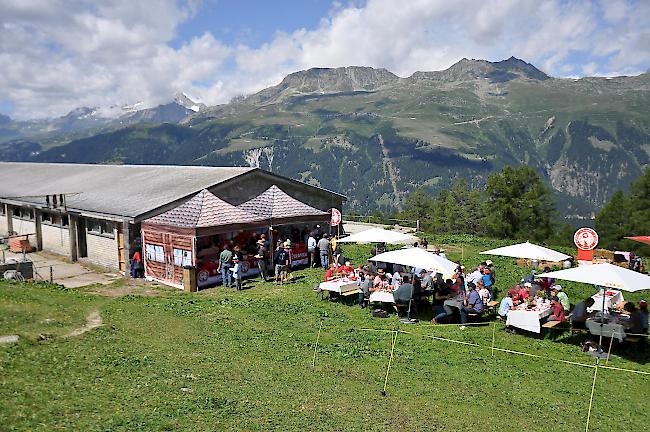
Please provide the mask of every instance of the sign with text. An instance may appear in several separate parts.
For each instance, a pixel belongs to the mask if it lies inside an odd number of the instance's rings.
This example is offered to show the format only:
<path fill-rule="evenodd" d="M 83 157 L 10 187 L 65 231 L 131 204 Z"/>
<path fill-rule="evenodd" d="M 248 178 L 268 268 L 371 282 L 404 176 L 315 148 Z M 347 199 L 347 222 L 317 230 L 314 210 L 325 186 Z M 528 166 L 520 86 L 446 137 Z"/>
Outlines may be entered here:
<path fill-rule="evenodd" d="M 337 226 L 341 222 L 342 216 L 340 212 L 340 211 L 335 208 L 331 208 L 331 225 L 333 226 Z"/>
<path fill-rule="evenodd" d="M 574 242 L 578 249 L 583 250 L 594 250 L 598 243 L 598 236 L 594 229 L 588 228 L 580 228 L 575 232 L 574 237 Z"/>

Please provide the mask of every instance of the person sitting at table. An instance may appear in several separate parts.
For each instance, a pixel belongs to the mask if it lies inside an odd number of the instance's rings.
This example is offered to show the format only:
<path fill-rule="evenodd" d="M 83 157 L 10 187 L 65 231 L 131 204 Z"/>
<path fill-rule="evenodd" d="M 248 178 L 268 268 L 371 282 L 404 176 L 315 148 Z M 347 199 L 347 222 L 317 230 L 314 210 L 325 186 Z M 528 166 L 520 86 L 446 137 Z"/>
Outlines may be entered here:
<path fill-rule="evenodd" d="M 327 271 L 326 270 L 325 276 L 325 280 L 326 282 L 337 278 L 340 276 L 336 264 L 332 263 Z"/>
<path fill-rule="evenodd" d="M 447 279 L 444 283 L 440 285 L 436 284 L 433 292 L 432 301 L 432 309 L 434 316 L 431 321 L 431 324 L 438 324 L 440 321 L 448 316 L 448 311 L 444 307 L 444 302 L 449 296 L 449 289 L 453 284 L 451 279 Z"/>
<path fill-rule="evenodd" d="M 338 272 L 342 274 L 345 277 L 353 276 L 354 274 L 354 269 L 351 265 L 350 261 L 346 261 L 343 265 L 338 268 Z"/>
<path fill-rule="evenodd" d="M 592 297 L 588 297 L 588 298 L 576 304 L 573 311 L 571 318 L 571 323 L 573 328 L 582 329 L 586 328 L 585 326 L 585 322 L 590 315 L 587 309 L 592 307 L 596 301 Z"/>
<path fill-rule="evenodd" d="M 360 308 L 365 308 L 368 304 L 370 293 L 372 287 L 373 279 L 366 271 L 362 269 L 359 273 L 359 277 L 358 284 L 360 290 L 358 300 Z"/>
<path fill-rule="evenodd" d="M 399 272 L 398 269 L 394 269 L 394 271 L 391 277 L 390 284 L 396 288 L 400 286 L 402 281 L 402 277 Z"/>
<path fill-rule="evenodd" d="M 640 335 L 643 331 L 643 320 L 642 315 L 640 311 L 633 302 L 627 302 L 624 307 L 625 312 L 629 314 L 630 318 L 624 325 L 626 329 L 626 333 L 629 334 Z"/>
<path fill-rule="evenodd" d="M 639 309 L 642 319 L 642 324 L 643 332 L 644 334 L 648 334 L 648 311 L 647 304 L 646 300 L 641 300 L 639 303 Z"/>
<path fill-rule="evenodd" d="M 483 281 L 480 281 L 476 284 L 478 293 L 483 303 L 483 305 L 487 306 L 487 305 L 490 301 L 491 297 L 491 293 L 490 292 L 485 285 Z"/>
<path fill-rule="evenodd" d="M 553 295 L 558 297 L 560 302 L 564 308 L 565 312 L 565 314 L 569 312 L 570 310 L 570 302 L 568 297 L 566 293 L 565 293 L 560 285 L 555 285 L 552 292 L 554 293 Z"/>
<path fill-rule="evenodd" d="M 380 268 L 378 269 L 377 270 L 377 274 L 374 279 L 373 282 L 372 287 L 369 292 L 373 292 L 382 290 L 388 287 L 388 282 L 384 269 Z"/>
<path fill-rule="evenodd" d="M 548 321 L 566 321 L 565 313 L 564 312 L 564 308 L 557 296 L 553 296 L 551 300 L 552 315 L 548 317 Z"/>
<path fill-rule="evenodd" d="M 426 270 L 422 270 L 421 274 L 420 272 L 420 277 L 421 291 L 426 292 L 424 291 L 433 292 L 434 290 L 434 282 L 432 274 L 432 272 L 427 272 Z"/>
<path fill-rule="evenodd" d="M 526 283 L 530 283 L 532 284 L 535 280 L 536 270 L 531 270 L 530 274 L 523 279 L 523 282 Z"/>
<path fill-rule="evenodd" d="M 527 301 L 531 296 L 530 290 L 532 285 L 532 284 L 527 282 L 523 285 L 525 286 L 520 290 L 519 294 L 520 300 L 522 303 Z"/>
<path fill-rule="evenodd" d="M 410 300 L 413 299 L 414 293 L 414 287 L 410 275 L 405 275 L 403 278 L 402 284 L 393 292 L 393 296 L 396 304 L 409 304 Z"/>
<path fill-rule="evenodd" d="M 510 310 L 514 309 L 513 297 L 515 294 L 515 290 L 509 290 L 506 295 L 502 300 L 499 307 L 498 313 L 502 318 L 506 318 Z"/>
<path fill-rule="evenodd" d="M 474 283 L 470 283 L 468 286 L 469 292 L 464 302 L 464 307 L 460 308 L 460 312 L 461 324 L 466 324 L 469 320 L 468 314 L 474 313 L 479 314 L 483 312 L 484 306 L 481 298 L 478 292 Z M 465 328 L 462 325 L 461 328 Z"/>
<path fill-rule="evenodd" d="M 465 280 L 467 284 L 472 283 L 476 284 L 478 281 L 482 279 L 483 275 L 482 269 L 480 267 L 476 267 L 473 272 L 466 277 Z"/>

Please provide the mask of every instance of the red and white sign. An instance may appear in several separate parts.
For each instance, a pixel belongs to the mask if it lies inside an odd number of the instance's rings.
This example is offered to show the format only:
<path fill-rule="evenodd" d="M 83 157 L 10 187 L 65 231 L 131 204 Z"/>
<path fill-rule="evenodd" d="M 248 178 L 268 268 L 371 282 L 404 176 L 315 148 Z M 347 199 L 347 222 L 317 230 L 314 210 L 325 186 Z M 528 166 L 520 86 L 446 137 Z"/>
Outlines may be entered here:
<path fill-rule="evenodd" d="M 333 226 L 337 226 L 341 222 L 342 216 L 340 212 L 340 211 L 335 208 L 331 208 L 331 225 Z"/>
<path fill-rule="evenodd" d="M 595 249 L 598 243 L 598 236 L 594 229 L 588 228 L 580 228 L 575 232 L 574 237 L 574 242 L 578 249 L 587 251 Z"/>

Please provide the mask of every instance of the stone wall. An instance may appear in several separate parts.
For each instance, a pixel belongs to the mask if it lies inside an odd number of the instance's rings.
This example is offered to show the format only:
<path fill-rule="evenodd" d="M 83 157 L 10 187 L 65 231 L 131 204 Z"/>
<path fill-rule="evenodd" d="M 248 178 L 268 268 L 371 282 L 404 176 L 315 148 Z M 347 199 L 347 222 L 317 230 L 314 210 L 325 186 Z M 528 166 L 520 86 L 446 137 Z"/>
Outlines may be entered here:
<path fill-rule="evenodd" d="M 87 257 L 81 258 L 80 256 L 80 261 L 85 261 L 113 270 L 119 270 L 118 250 L 116 236 L 116 230 L 113 231 L 115 237 L 111 238 L 107 236 L 90 233 L 86 230 Z"/>
<path fill-rule="evenodd" d="M 70 257 L 70 237 L 68 228 L 43 223 L 41 224 L 42 244 L 43 250 L 67 256 Z"/>

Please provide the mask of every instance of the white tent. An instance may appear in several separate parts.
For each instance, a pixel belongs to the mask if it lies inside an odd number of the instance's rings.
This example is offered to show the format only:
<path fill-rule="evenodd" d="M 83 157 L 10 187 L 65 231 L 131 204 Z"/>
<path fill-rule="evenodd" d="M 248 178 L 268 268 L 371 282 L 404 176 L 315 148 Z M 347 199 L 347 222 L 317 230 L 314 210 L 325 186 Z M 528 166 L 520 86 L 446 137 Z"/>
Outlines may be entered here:
<path fill-rule="evenodd" d="M 386 243 L 391 244 L 415 242 L 419 240 L 418 238 L 412 235 L 384 229 L 380 228 L 373 228 L 360 232 L 338 240 L 341 243 Z"/>
<path fill-rule="evenodd" d="M 527 242 L 499 248 L 481 252 L 479 254 L 497 255 L 518 258 L 531 259 L 556 262 L 572 258 L 571 256 L 558 252 L 548 248 Z"/>
<path fill-rule="evenodd" d="M 370 258 L 371 261 L 375 261 L 405 265 L 412 267 L 422 268 L 431 271 L 442 273 L 444 277 L 449 277 L 453 275 L 455 270 L 459 265 L 440 256 L 419 248 L 407 248 L 383 253 Z"/>
<path fill-rule="evenodd" d="M 633 292 L 641 290 L 650 289 L 650 276 L 615 265 L 607 263 L 586 265 L 573 268 L 546 273 L 539 275 L 541 277 L 546 277 L 590 284 Z"/>

